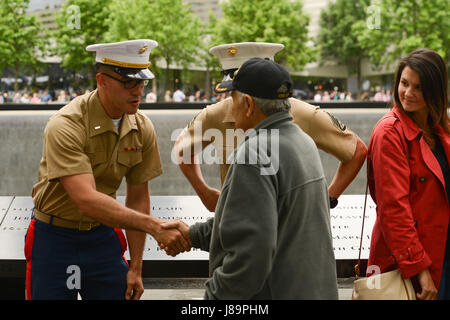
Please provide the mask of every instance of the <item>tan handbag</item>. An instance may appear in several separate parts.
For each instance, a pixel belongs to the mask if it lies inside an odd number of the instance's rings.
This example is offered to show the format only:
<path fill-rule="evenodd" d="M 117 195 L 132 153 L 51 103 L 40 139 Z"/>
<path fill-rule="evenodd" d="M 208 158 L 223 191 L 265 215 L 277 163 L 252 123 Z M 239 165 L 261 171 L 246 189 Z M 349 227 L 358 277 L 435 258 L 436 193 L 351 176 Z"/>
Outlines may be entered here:
<path fill-rule="evenodd" d="M 352 295 L 352 300 L 415 300 L 416 298 L 415 292 L 410 278 L 404 279 L 399 269 L 388 272 L 382 273 L 365 278 L 360 278 L 355 280 Z"/>
<path fill-rule="evenodd" d="M 416 300 L 416 294 L 410 278 L 404 279 L 399 269 L 387 272 L 375 274 L 374 276 L 359 278 L 360 274 L 360 261 L 363 236 L 364 223 L 366 212 L 366 206 L 368 190 L 368 184 L 367 182 L 365 196 L 362 227 L 361 234 L 358 261 L 357 265 L 355 267 L 355 278 L 352 295 L 352 300 Z"/>

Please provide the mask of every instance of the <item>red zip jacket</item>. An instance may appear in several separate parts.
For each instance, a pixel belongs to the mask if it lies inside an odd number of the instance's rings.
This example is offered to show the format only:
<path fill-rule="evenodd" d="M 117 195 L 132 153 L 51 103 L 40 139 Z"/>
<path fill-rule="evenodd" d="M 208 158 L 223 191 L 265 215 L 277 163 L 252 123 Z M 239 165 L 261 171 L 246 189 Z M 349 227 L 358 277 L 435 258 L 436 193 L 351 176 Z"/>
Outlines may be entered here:
<path fill-rule="evenodd" d="M 417 274 L 428 267 L 438 289 L 443 265 L 449 219 L 449 205 L 445 187 L 445 183 L 441 168 L 432 151 L 423 138 L 422 131 L 401 109 L 396 106 L 378 122 L 373 131 L 369 144 L 368 159 L 368 177 L 370 193 L 376 205 L 377 218 L 372 232 L 371 245 L 368 265 L 377 265 L 384 272 L 399 268 L 404 278 L 408 278 Z M 438 125 L 437 130 L 448 160 L 450 158 L 450 136 Z"/>

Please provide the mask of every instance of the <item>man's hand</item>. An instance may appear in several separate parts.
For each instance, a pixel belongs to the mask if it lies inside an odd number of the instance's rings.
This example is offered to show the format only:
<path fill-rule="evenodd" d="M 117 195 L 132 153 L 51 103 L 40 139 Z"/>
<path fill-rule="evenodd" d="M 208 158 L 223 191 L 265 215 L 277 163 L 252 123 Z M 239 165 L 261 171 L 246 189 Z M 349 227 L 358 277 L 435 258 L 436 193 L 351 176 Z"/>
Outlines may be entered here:
<path fill-rule="evenodd" d="M 184 222 L 178 219 L 176 219 L 172 221 L 164 222 L 161 226 L 162 228 L 168 231 L 172 230 L 176 230 L 181 233 L 184 239 L 189 243 L 190 247 L 192 247 L 192 245 L 189 232 L 189 226 Z M 163 243 L 158 242 L 161 249 L 165 250 L 168 255 L 175 256 L 183 251 L 178 250 L 177 247 L 169 246 L 168 246 Z"/>
<path fill-rule="evenodd" d="M 187 240 L 179 230 L 175 228 L 165 227 L 166 223 L 162 220 L 157 219 L 160 221 L 159 226 L 159 230 L 154 236 L 155 240 L 157 241 L 161 248 L 165 250 L 168 255 L 175 256 L 179 253 L 183 252 L 188 251 L 192 248 L 192 244 L 188 236 Z"/>
<path fill-rule="evenodd" d="M 143 293 L 144 293 L 144 289 L 142 279 L 140 272 L 130 268 L 130 270 L 128 271 L 126 279 L 127 283 L 127 287 L 125 296 L 126 300 L 139 300 Z"/>

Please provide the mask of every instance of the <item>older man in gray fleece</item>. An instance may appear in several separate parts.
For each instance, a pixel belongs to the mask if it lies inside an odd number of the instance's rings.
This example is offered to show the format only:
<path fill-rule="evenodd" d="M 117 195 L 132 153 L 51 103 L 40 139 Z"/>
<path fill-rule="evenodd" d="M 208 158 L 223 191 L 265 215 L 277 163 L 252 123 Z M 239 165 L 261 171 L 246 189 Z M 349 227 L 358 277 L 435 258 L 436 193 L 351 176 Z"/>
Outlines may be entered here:
<path fill-rule="evenodd" d="M 210 252 L 209 268 L 211 277 L 206 283 L 205 299 L 338 299 L 336 267 L 332 243 L 327 186 L 318 151 L 312 139 L 293 123 L 288 99 L 292 91 L 292 81 L 289 74 L 283 67 L 268 59 L 252 58 L 244 63 L 231 80 L 223 82 L 216 87 L 217 92 L 232 91 L 233 103 L 232 113 L 236 121 L 236 127 L 246 132 L 245 140 L 234 151 L 232 164 L 225 179 L 214 217 L 203 223 L 198 223 L 189 227 L 179 220 L 166 223 L 166 228 L 178 227 L 185 237 L 191 239 L 193 246 Z M 167 253 L 173 255 L 178 253 L 175 248 L 166 247 Z"/>

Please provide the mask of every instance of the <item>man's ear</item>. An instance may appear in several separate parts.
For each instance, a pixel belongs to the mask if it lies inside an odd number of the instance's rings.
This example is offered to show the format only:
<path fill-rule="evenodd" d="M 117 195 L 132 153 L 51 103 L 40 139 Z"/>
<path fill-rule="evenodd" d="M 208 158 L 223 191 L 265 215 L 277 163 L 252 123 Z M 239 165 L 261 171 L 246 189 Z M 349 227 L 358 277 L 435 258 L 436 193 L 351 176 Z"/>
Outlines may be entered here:
<path fill-rule="evenodd" d="M 97 86 L 99 87 L 103 87 L 105 84 L 104 80 L 104 76 L 100 73 L 97 73 L 96 76 Z"/>
<path fill-rule="evenodd" d="M 244 106 L 246 109 L 246 110 L 245 114 L 247 118 L 251 118 L 255 111 L 256 105 L 252 97 L 246 94 L 244 97 Z"/>

